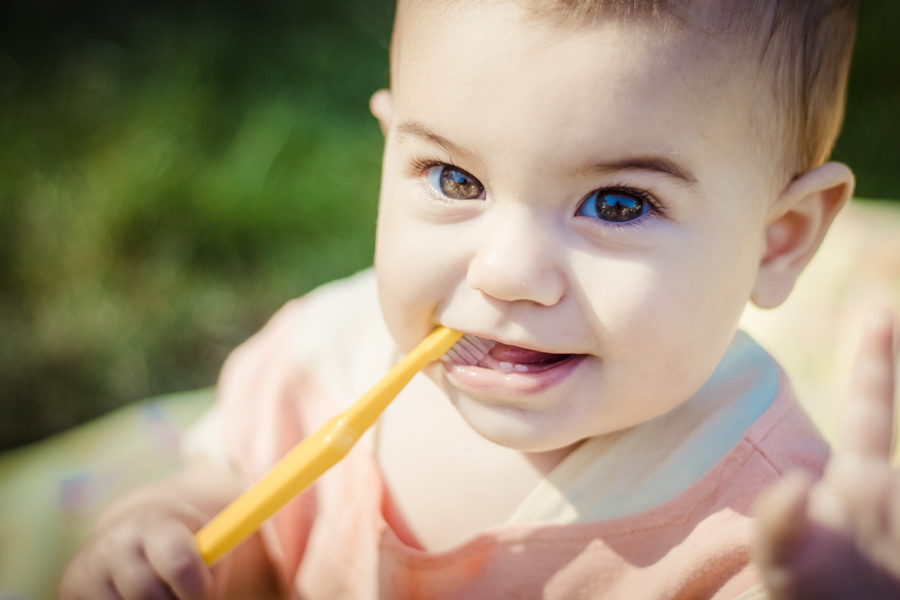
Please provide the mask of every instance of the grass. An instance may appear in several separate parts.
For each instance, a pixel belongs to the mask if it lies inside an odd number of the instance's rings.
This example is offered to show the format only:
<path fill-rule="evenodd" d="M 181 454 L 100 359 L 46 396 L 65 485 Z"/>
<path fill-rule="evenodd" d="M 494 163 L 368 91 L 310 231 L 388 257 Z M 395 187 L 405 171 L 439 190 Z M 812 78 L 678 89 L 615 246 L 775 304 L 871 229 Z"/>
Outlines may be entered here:
<path fill-rule="evenodd" d="M 363 8 L 347 3 L 336 8 L 271 3 L 270 15 L 249 15 L 237 4 L 225 12 L 198 5 L 190 10 L 136 6 L 122 25 L 108 25 L 104 37 L 83 33 L 59 42 L 59 51 L 37 59 L 1 55 L 0 178 L 0 447 L 12 447 L 66 428 L 139 397 L 211 385 L 228 351 L 255 331 L 285 301 L 327 281 L 367 267 L 372 261 L 382 135 L 366 109 L 369 93 L 387 84 L 387 10 L 379 33 L 358 25 L 368 21 Z"/>
<path fill-rule="evenodd" d="M 0 416 L 0 450 L 36 440 L 142 397 L 212 385 L 227 352 L 259 328 L 282 303 L 326 281 L 355 272 L 372 262 L 381 146 L 381 134 L 367 110 L 368 95 L 388 82 L 387 47 L 392 6 L 381 0 L 222 2 L 129 1 L 116 3 L 6 2 L 0 5 Z M 864 5 L 845 130 L 835 154 L 859 173 L 861 196 L 900 198 L 898 139 L 900 135 L 900 51 L 891 27 L 900 21 L 900 3 L 871 0 Z"/>

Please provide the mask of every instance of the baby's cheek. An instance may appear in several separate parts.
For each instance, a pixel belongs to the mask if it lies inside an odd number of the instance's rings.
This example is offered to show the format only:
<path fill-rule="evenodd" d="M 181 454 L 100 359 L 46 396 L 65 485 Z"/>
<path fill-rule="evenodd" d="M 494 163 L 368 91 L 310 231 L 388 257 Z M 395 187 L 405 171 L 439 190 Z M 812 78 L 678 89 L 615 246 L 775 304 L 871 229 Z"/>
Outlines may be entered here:
<path fill-rule="evenodd" d="M 446 272 L 447 259 L 445 249 L 434 243 L 434 235 L 430 238 L 412 223 L 405 223 L 401 220 L 388 228 L 379 227 L 379 236 L 376 255 L 376 268 L 382 312 L 389 330 L 397 343 L 405 350 L 411 349 L 435 327 L 434 315 L 437 307 L 452 287 Z"/>
<path fill-rule="evenodd" d="M 394 339 L 403 351 L 408 351 L 420 341 L 430 328 L 429 312 L 426 303 L 422 301 L 414 284 L 415 279 L 403 277 L 401 270 L 392 267 L 402 265 L 394 265 L 390 267 L 377 267 L 379 294 L 382 313 L 389 331 Z"/>
<path fill-rule="evenodd" d="M 606 337 L 624 338 L 616 342 L 638 343 L 635 335 L 658 308 L 664 298 L 664 289 L 659 280 L 659 274 L 653 266 L 634 260 L 588 256 L 582 256 L 573 261 L 573 274 L 582 293 L 584 317 L 585 322 L 592 323 L 602 347 Z"/>
<path fill-rule="evenodd" d="M 631 397 L 640 404 L 650 397 L 667 405 L 685 398 L 704 382 L 717 362 L 716 353 L 731 336 L 709 322 L 709 308 L 702 294 L 697 294 L 692 281 L 672 265 L 635 261 L 618 260 L 595 263 L 592 277 L 586 279 L 583 285 L 595 325 L 601 361 L 607 366 L 605 375 L 616 393 Z"/>

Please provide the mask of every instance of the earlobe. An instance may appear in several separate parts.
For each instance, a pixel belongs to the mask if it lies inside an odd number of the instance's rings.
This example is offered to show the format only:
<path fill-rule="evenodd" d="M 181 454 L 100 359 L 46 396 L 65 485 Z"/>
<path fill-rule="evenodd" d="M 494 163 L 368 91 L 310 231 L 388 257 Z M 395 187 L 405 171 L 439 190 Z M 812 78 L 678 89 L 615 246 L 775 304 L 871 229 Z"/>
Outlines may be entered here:
<path fill-rule="evenodd" d="M 371 112 L 379 122 L 382 132 L 386 138 L 391 125 L 392 113 L 392 101 L 390 91 L 386 89 L 382 89 L 375 92 L 370 100 L 369 106 Z"/>
<path fill-rule="evenodd" d="M 751 299 L 760 308 L 773 308 L 783 303 L 792 289 L 797 278 L 817 250 L 836 215 L 852 196 L 854 185 L 854 176 L 845 164 L 830 162 L 813 169 L 791 182 L 771 208 L 765 235 L 763 251 Z"/>

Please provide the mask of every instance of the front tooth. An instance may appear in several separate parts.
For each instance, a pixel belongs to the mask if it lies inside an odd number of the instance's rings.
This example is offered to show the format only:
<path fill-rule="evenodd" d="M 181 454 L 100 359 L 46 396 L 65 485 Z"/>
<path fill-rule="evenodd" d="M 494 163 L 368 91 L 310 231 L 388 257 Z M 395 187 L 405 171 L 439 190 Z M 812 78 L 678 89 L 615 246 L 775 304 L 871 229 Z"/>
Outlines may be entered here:
<path fill-rule="evenodd" d="M 528 366 L 526 365 L 519 364 L 515 364 L 514 367 L 516 371 L 521 372 L 528 372 L 529 370 Z"/>
<path fill-rule="evenodd" d="M 513 371 L 513 364 L 509 362 L 504 362 L 500 361 L 499 364 L 500 369 L 504 371 L 509 372 Z"/>

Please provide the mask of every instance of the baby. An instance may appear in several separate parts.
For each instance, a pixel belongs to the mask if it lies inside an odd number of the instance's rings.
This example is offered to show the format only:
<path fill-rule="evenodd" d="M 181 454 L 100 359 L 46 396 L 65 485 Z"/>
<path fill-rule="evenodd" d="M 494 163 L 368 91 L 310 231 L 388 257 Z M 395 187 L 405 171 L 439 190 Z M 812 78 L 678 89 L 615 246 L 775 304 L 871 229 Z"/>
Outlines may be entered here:
<path fill-rule="evenodd" d="M 374 269 L 290 303 L 230 358 L 220 379 L 218 404 L 193 433 L 192 464 L 175 478 L 137 490 L 113 505 L 63 576 L 63 599 L 255 597 L 338 598 L 762 598 L 764 579 L 774 597 L 801 597 L 851 565 L 864 585 L 897 585 L 900 545 L 887 512 L 896 476 L 889 468 L 892 316 L 876 312 L 861 356 L 845 446 L 820 482 L 784 475 L 800 468 L 819 480 L 829 461 L 829 449 L 795 401 L 785 374 L 736 324 L 748 299 L 765 308 L 782 303 L 854 187 L 848 167 L 826 161 L 839 129 L 855 20 L 855 3 L 848 0 L 455 0 L 400 0 L 391 51 L 391 90 L 377 92 L 370 103 L 386 139 Z M 202 565 L 190 534 L 275 463 L 288 449 L 364 391 L 438 324 L 496 342 L 483 358 L 431 365 L 405 389 L 371 432 L 342 462 L 270 520 L 259 533 L 210 570 Z M 779 482 L 762 500 L 757 567 L 751 560 L 752 504 L 761 491 Z M 867 591 L 826 589 L 863 597 Z"/>

